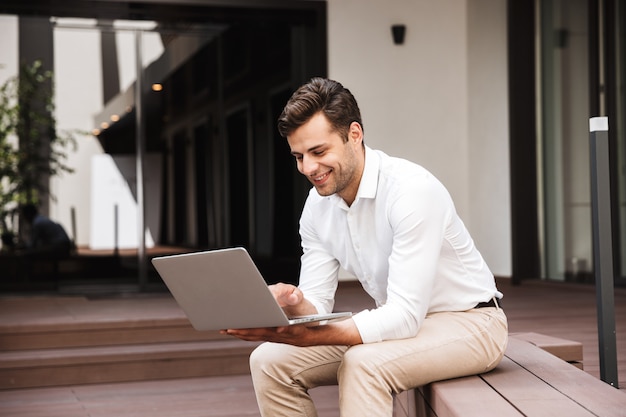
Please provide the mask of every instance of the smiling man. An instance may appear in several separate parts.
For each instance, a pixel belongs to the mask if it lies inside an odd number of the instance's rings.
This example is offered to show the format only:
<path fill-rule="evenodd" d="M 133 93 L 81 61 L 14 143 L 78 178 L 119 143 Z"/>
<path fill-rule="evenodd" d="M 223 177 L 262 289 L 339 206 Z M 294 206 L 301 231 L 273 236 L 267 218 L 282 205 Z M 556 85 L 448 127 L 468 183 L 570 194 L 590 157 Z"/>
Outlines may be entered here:
<path fill-rule="evenodd" d="M 496 287 L 494 278 L 457 213 L 448 191 L 432 174 L 417 164 L 365 147 L 363 125 L 357 103 L 351 92 L 336 81 L 316 77 L 294 92 L 278 121 L 279 131 L 287 140 L 299 170 L 313 185 L 300 219 L 300 232 L 303 249 L 299 285 L 279 284 L 270 287 L 274 295 L 289 316 L 332 312 L 340 266 L 355 275 L 365 290 L 376 302 L 377 308 L 360 312 L 347 320 L 310 327 L 304 325 L 278 328 L 228 330 L 223 332 L 245 340 L 265 342 L 251 354 L 250 365 L 258 403 L 262 416 L 317 416 L 316 410 L 307 390 L 322 385 L 339 384 L 341 416 L 393 416 L 393 394 L 435 381 L 485 372 L 494 368 L 502 358 L 507 342 L 507 320 L 498 300 L 503 296 Z"/>

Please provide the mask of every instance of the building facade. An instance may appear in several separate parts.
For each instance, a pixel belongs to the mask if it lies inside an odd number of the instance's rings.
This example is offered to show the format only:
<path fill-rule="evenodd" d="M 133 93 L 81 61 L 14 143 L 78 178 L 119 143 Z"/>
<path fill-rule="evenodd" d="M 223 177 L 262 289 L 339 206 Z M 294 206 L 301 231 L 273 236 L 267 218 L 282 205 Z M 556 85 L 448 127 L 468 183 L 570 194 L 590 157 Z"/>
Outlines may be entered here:
<path fill-rule="evenodd" d="M 616 264 L 626 257 L 624 156 L 624 5 L 618 1 L 531 1 L 466 0 L 426 1 L 286 0 L 252 1 L 187 0 L 42 2 L 34 0 L 3 2 L 0 11 L 2 38 L 11 40 L 1 53 L 1 78 L 17 70 L 19 61 L 47 54 L 56 77 L 58 118 L 61 127 L 86 129 L 93 135 L 84 138 L 71 160 L 77 172 L 53 179 L 49 213 L 69 227 L 71 209 L 75 207 L 79 245 L 109 244 L 113 204 L 125 204 L 108 196 L 127 193 L 132 220 L 121 230 L 134 230 L 132 205 L 140 191 L 145 197 L 145 221 L 150 231 L 149 242 L 195 248 L 247 245 L 257 257 L 279 260 L 298 258 L 297 220 L 308 186 L 297 173 L 284 141 L 276 135 L 275 120 L 291 91 L 312 76 L 326 76 L 339 80 L 355 94 L 362 110 L 367 145 L 418 162 L 438 176 L 451 192 L 457 208 L 494 273 L 501 277 L 588 281 L 593 269 L 589 181 L 588 118 L 608 115 L 611 134 Z M 394 42 L 391 28 L 398 23 L 406 28 L 403 43 Z M 136 162 L 144 165 L 142 187 L 136 188 Z M 111 165 L 124 175 L 103 175 Z M 120 185 L 104 192 L 107 183 Z M 141 148 L 146 156 L 137 160 Z"/>

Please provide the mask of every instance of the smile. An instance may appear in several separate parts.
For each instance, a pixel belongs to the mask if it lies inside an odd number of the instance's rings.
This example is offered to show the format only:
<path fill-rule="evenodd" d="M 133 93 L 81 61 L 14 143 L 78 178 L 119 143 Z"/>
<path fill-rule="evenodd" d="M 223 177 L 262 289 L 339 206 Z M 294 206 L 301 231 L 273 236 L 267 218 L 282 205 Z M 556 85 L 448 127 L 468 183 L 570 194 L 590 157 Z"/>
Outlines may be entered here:
<path fill-rule="evenodd" d="M 331 172 L 332 171 L 329 171 L 325 173 L 316 177 L 312 177 L 313 182 L 315 183 L 319 183 L 323 182 L 327 179 Z"/>

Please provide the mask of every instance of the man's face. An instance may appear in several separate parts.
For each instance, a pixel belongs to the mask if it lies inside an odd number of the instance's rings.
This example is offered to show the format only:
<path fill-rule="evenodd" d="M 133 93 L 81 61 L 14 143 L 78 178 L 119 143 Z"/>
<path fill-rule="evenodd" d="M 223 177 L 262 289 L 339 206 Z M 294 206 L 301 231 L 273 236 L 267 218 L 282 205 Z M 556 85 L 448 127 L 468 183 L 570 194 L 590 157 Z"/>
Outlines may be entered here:
<path fill-rule="evenodd" d="M 306 123 L 298 128 L 287 138 L 292 154 L 296 158 L 298 171 L 308 178 L 321 196 L 328 196 L 336 193 L 345 200 L 348 205 L 352 204 L 357 193 L 364 165 L 364 152 L 362 146 L 363 136 L 361 126 L 355 122 L 351 124 L 347 143 L 343 139 L 339 133 L 335 132 L 323 113 L 318 113 Z"/>

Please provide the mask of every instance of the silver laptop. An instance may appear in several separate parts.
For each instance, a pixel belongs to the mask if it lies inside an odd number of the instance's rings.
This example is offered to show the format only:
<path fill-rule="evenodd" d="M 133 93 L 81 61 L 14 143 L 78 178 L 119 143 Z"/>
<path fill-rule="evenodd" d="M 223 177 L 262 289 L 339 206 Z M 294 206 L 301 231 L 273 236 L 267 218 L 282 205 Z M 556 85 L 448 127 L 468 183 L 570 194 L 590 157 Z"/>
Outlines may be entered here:
<path fill-rule="evenodd" d="M 158 257 L 152 258 L 152 263 L 174 297 L 189 319 L 193 327 L 198 330 L 214 330 L 286 326 L 295 324 L 312 323 L 349 318 L 353 313 L 346 312 L 295 317 L 288 318 L 273 296 L 266 283 L 247 251 L 242 247 Z"/>

